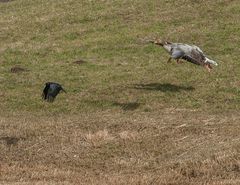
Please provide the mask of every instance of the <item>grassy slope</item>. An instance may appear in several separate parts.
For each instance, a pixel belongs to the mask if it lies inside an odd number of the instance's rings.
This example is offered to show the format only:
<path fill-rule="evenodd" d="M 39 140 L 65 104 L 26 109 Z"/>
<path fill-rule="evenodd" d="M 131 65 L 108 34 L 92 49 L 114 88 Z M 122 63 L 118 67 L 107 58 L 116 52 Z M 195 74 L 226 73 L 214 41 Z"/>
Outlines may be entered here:
<path fill-rule="evenodd" d="M 186 184 L 199 182 L 234 184 L 239 183 L 239 143 L 238 124 L 240 104 L 239 93 L 240 66 L 238 57 L 240 40 L 239 35 L 240 5 L 238 0 L 204 1 L 181 0 L 177 1 L 152 0 L 112 1 L 37 0 L 18 0 L 7 3 L 0 3 L 0 82 L 1 135 L 0 148 L 2 164 L 1 181 L 35 181 L 40 183 L 55 182 L 76 183 L 80 181 L 87 183 L 125 182 Z M 143 42 L 143 38 L 158 37 L 180 42 L 186 42 L 198 45 L 211 57 L 219 62 L 219 67 L 214 68 L 213 73 L 209 74 L 202 68 L 187 63 L 180 65 L 174 63 L 167 65 L 167 54 L 160 48 Z M 68 93 L 59 95 L 56 102 L 49 104 L 40 100 L 41 91 L 46 81 L 57 81 L 65 87 Z M 9 71 L 14 66 L 28 68 L 28 72 L 14 74 Z M 87 62 L 80 65 L 72 63 L 80 58 Z M 20 139 L 12 144 L 7 137 Z M 17 170 L 15 177 L 10 173 Z"/>

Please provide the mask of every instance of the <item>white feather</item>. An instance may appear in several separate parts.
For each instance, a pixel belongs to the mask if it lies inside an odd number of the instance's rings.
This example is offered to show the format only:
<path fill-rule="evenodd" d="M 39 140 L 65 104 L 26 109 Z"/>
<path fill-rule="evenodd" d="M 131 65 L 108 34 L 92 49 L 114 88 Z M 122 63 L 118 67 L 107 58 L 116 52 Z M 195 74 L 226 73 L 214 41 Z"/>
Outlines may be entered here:
<path fill-rule="evenodd" d="M 218 66 L 218 63 L 214 61 L 209 59 L 206 57 L 205 63 L 209 63 L 212 64 L 216 66 Z"/>

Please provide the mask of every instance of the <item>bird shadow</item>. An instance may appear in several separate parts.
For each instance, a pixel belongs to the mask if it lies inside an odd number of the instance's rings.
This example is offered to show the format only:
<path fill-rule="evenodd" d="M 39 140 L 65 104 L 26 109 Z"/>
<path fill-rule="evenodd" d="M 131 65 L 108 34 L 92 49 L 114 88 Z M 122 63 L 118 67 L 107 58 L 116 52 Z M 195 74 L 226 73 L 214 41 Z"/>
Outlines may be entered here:
<path fill-rule="evenodd" d="M 113 106 L 119 106 L 122 110 L 127 111 L 132 111 L 137 109 L 140 105 L 140 103 L 134 102 L 125 103 L 113 102 Z"/>
<path fill-rule="evenodd" d="M 164 84 L 158 83 L 150 83 L 148 84 L 134 84 L 134 89 L 138 89 L 149 90 L 155 91 L 170 92 L 174 92 L 187 91 L 191 91 L 195 90 L 195 88 L 191 86 L 184 86 L 176 85 L 168 83 L 162 83 Z"/>
<path fill-rule="evenodd" d="M 85 100 L 84 102 L 88 104 L 89 105 L 100 108 L 107 108 L 114 107 L 118 107 L 125 111 L 132 111 L 138 108 L 141 104 L 137 102 L 120 102 L 108 100 Z"/>
<path fill-rule="evenodd" d="M 16 145 L 19 141 L 20 140 L 25 138 L 17 137 L 10 137 L 6 136 L 4 137 L 0 137 L 0 140 L 6 141 L 5 142 L 8 146 L 12 145 Z"/>
<path fill-rule="evenodd" d="M 81 65 L 87 63 L 87 61 L 80 59 L 73 62 L 75 64 Z"/>

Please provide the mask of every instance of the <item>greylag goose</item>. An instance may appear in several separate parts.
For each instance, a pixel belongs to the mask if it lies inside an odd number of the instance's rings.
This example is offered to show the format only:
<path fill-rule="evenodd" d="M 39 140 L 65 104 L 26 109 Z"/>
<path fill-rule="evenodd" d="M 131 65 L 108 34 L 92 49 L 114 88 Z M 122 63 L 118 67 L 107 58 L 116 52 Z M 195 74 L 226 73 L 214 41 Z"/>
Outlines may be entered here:
<path fill-rule="evenodd" d="M 203 52 L 200 48 L 194 45 L 190 45 L 181 43 L 174 43 L 166 41 L 155 40 L 151 40 L 150 42 L 163 47 L 170 55 L 170 57 L 168 60 L 169 63 L 171 60 L 172 59 L 176 59 L 178 64 L 179 62 L 180 64 L 180 59 L 182 59 L 197 65 L 200 65 L 204 67 L 210 72 L 212 68 L 211 64 L 212 65 L 218 66 L 217 62 L 214 61 L 209 59 Z"/>

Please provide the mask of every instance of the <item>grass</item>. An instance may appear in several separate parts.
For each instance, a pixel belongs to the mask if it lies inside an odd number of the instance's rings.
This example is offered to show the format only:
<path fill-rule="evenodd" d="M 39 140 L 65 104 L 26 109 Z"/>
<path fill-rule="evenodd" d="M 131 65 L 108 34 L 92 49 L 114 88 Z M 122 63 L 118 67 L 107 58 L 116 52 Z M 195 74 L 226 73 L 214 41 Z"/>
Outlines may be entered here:
<path fill-rule="evenodd" d="M 0 3 L 0 66 L 0 116 L 0 183 L 5 184 L 166 184 L 210 184 L 239 184 L 239 131 L 240 105 L 239 92 L 240 66 L 238 57 L 240 40 L 239 35 L 240 6 L 238 0 L 204 1 L 181 0 L 177 1 L 138 0 L 126 1 L 82 1 L 64 0 L 60 1 L 46 0 L 19 0 Z M 180 65 L 175 63 L 167 64 L 168 55 L 162 49 L 143 41 L 154 36 L 176 42 L 185 42 L 198 45 L 213 59 L 219 62 L 219 66 L 214 68 L 213 72 L 209 74 L 203 68 L 187 63 Z M 59 95 L 52 105 L 41 100 L 41 92 L 46 81 L 56 81 L 63 85 L 68 93 Z M 26 69 L 19 72 L 11 73 L 13 67 Z"/>

